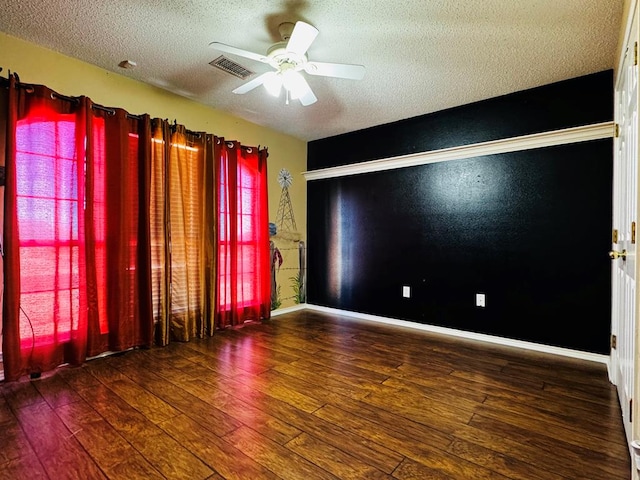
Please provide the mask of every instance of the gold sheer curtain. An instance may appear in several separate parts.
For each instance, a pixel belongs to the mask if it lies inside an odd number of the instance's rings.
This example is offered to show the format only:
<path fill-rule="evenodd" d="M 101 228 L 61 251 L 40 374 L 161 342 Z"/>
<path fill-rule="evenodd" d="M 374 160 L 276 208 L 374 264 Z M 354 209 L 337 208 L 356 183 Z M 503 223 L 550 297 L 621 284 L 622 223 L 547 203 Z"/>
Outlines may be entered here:
<path fill-rule="evenodd" d="M 152 128 L 153 132 L 151 206 L 152 285 L 153 292 L 154 318 L 156 322 L 156 342 L 163 346 L 172 341 L 187 341 L 194 337 L 200 337 L 213 334 L 214 329 L 215 275 L 215 173 L 213 157 L 213 135 L 191 132 L 181 125 L 170 125 L 166 120 L 154 119 Z"/>

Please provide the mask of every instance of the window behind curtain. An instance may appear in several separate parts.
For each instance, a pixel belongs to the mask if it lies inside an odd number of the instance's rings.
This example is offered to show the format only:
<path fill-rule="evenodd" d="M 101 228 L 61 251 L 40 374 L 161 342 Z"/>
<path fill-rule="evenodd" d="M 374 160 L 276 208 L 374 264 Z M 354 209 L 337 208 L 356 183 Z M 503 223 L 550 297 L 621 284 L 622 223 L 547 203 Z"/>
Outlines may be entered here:
<path fill-rule="evenodd" d="M 173 134 L 171 148 L 170 210 L 171 230 L 171 306 L 173 315 L 181 316 L 193 316 L 198 320 L 201 313 L 201 287 L 202 215 L 202 168 L 201 153 L 196 147 L 189 145 L 183 135 Z"/>
<path fill-rule="evenodd" d="M 21 288 L 20 336 L 24 349 L 33 341 L 34 347 L 68 341 L 72 329 L 77 328 L 79 300 L 78 190 L 78 161 L 75 142 L 75 120 L 69 115 L 42 111 L 17 122 L 16 137 L 17 207 L 18 212 Z"/>
<path fill-rule="evenodd" d="M 153 314 L 156 324 L 156 340 L 164 346 L 172 340 L 185 341 L 213 332 L 210 295 L 206 289 L 213 281 L 208 277 L 213 269 L 206 267 L 205 244 L 213 244 L 213 233 L 208 234 L 208 227 L 215 218 L 205 219 L 205 199 L 213 196 L 212 178 L 207 181 L 205 170 L 207 150 L 206 135 L 187 131 L 183 126 L 171 126 L 165 121 L 156 119 L 153 124 L 151 200 L 150 222 L 153 304 Z"/>
<path fill-rule="evenodd" d="M 18 219 L 20 235 L 21 289 L 21 310 L 20 335 L 24 344 L 31 343 L 33 337 L 35 346 L 54 344 L 69 340 L 71 331 L 78 328 L 79 303 L 79 287 L 82 249 L 79 240 L 78 214 L 84 211 L 86 205 L 78 205 L 79 197 L 78 189 L 84 182 L 83 178 L 78 179 L 78 172 L 87 172 L 83 159 L 77 159 L 75 121 L 72 116 L 50 112 L 40 114 L 34 113 L 18 123 L 16 130 L 16 158 Z M 106 225 L 105 154 L 106 148 L 104 119 L 92 118 L 95 181 L 93 188 L 93 196 L 95 247 L 95 265 L 97 277 L 100 334 L 108 333 L 106 309 Z M 137 151 L 137 135 L 130 137 L 130 152 Z"/>
<path fill-rule="evenodd" d="M 151 264 L 153 300 L 153 317 L 155 323 L 162 322 L 167 313 L 167 288 L 168 282 L 166 277 L 167 267 L 166 263 L 167 259 L 166 242 L 167 238 L 166 225 L 166 164 L 164 156 L 165 142 L 161 137 L 162 133 L 161 129 L 154 126 L 154 137 L 152 141 L 152 174 L 150 198 L 150 220 Z"/>
<path fill-rule="evenodd" d="M 238 168 L 238 184 L 236 192 L 236 208 L 229 210 L 229 204 L 230 200 L 227 194 L 228 181 L 220 180 L 220 200 L 219 209 L 220 221 L 219 230 L 220 234 L 219 251 L 219 257 L 226 268 L 220 270 L 220 289 L 221 295 L 220 304 L 221 308 L 227 309 L 231 308 L 232 286 L 236 289 L 237 303 L 239 307 L 249 306 L 257 302 L 259 298 L 259 292 L 256 274 L 257 266 L 256 261 L 259 255 L 259 247 L 257 233 L 259 228 L 256 224 L 259 218 L 257 214 L 258 192 L 257 184 L 259 180 L 258 172 L 251 169 L 247 166 L 240 164 Z M 232 250 L 231 245 L 234 241 L 237 246 L 237 261 L 233 267 L 231 263 Z M 234 236 L 231 231 L 232 220 L 231 215 L 237 216 L 233 223 L 236 223 L 236 231 Z M 233 280 L 232 270 L 236 274 Z"/>
<path fill-rule="evenodd" d="M 218 177 L 218 290 L 217 310 L 221 327 L 238 324 L 251 320 L 259 320 L 268 314 L 270 295 L 268 228 L 268 208 L 266 200 L 266 152 L 262 155 L 254 149 L 247 149 L 236 147 L 224 149 L 220 159 Z"/>
<path fill-rule="evenodd" d="M 27 373 L 47 371 L 63 363 L 79 364 L 89 356 L 151 343 L 150 298 L 146 228 L 139 228 L 148 221 L 147 179 L 150 140 L 148 116 L 131 118 L 122 110 L 94 109 L 90 99 L 62 97 L 42 86 L 25 88 L 10 88 L 10 104 L 7 128 L 8 168 L 4 230 L 7 240 L 4 270 L 6 274 L 3 325 L 3 359 L 7 380 L 14 380 Z"/>

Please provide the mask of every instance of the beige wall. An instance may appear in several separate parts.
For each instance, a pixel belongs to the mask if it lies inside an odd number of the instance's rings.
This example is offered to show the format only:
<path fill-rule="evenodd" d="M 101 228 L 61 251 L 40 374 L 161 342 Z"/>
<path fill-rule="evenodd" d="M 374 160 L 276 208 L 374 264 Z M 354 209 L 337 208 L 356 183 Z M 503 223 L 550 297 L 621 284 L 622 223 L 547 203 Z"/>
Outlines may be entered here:
<path fill-rule="evenodd" d="M 625 44 L 628 23 L 630 23 L 630 17 L 635 11 L 637 0 L 623 0 L 623 10 L 621 22 L 621 28 L 619 33 L 619 37 L 614 68 L 615 74 L 615 78 L 617 81 L 617 75 L 619 71 L 622 54 L 622 49 Z"/>
<path fill-rule="evenodd" d="M 6 76 L 8 71 L 19 73 L 20 80 L 26 83 L 43 84 L 63 95 L 72 96 L 86 95 L 100 105 L 122 108 L 133 114 L 147 113 L 154 117 L 173 119 L 194 131 L 203 131 L 227 138 L 240 141 L 243 145 L 268 147 L 269 199 L 270 222 L 276 220 L 281 191 L 277 178 L 280 169 L 285 168 L 293 175 L 293 184 L 289 190 L 297 228 L 303 241 L 306 234 L 306 185 L 301 173 L 306 170 L 306 142 L 196 103 L 191 100 L 108 71 L 4 34 L 0 32 L 0 65 L 3 69 L 2 75 Z M 282 250 L 285 261 L 277 279 L 281 286 L 281 295 L 285 298 L 294 296 L 288 278 L 296 273 L 298 266 L 298 256 L 290 254 L 291 242 L 276 240 Z M 295 302 L 290 298 L 282 302 L 282 307 L 292 306 Z"/>

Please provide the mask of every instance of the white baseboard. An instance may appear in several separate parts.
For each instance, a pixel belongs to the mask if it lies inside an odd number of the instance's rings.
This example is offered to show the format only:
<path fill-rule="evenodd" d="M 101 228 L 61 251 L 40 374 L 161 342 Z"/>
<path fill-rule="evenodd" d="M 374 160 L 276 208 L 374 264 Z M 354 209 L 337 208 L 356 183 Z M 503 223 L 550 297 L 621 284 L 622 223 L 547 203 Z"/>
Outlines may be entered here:
<path fill-rule="evenodd" d="M 280 309 L 272 312 L 272 316 L 278 315 L 304 309 L 347 317 L 351 317 L 363 320 L 399 326 L 457 337 L 482 341 L 489 343 L 518 348 L 596 362 L 606 364 L 609 368 L 609 356 L 530 342 L 515 340 L 502 337 L 471 332 L 414 322 L 379 316 L 337 309 L 310 304 L 305 304 L 285 309 Z"/>
<path fill-rule="evenodd" d="M 273 317 L 293 312 L 306 309 L 306 304 L 299 304 L 291 307 L 280 308 L 275 310 L 272 310 L 270 316 Z"/>

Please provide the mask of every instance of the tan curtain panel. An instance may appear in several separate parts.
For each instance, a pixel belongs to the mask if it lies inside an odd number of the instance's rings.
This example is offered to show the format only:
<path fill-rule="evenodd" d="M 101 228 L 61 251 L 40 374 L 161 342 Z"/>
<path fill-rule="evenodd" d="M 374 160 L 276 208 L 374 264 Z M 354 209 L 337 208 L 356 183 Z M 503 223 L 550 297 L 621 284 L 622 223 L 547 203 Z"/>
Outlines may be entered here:
<path fill-rule="evenodd" d="M 154 119 L 153 126 L 151 205 L 152 288 L 157 344 L 166 345 L 172 340 L 183 341 L 212 334 L 214 330 L 212 310 L 216 292 L 211 287 L 215 278 L 215 203 L 212 135 L 190 132 L 182 125 L 169 125 L 166 120 Z"/>

